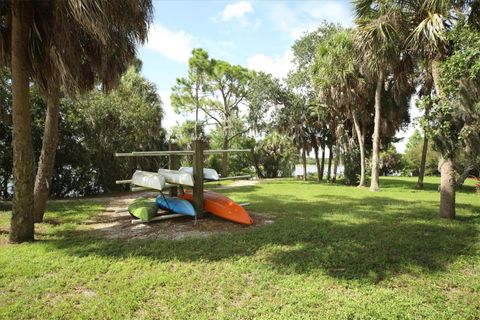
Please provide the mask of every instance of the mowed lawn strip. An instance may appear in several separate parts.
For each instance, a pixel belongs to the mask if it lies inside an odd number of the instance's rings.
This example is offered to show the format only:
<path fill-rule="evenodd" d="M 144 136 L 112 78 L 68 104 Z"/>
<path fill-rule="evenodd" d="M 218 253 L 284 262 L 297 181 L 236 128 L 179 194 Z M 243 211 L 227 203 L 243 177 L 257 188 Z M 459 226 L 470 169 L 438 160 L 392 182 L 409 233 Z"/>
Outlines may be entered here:
<path fill-rule="evenodd" d="M 315 318 L 344 319 L 358 318 L 409 319 L 478 319 L 480 315 L 480 198 L 469 181 L 457 194 L 457 221 L 448 221 L 437 218 L 439 199 L 438 178 L 426 178 L 424 191 L 415 190 L 415 178 L 381 178 L 381 191 L 377 193 L 349 186 L 291 180 L 268 181 L 255 185 L 219 191 L 239 202 L 250 202 L 249 210 L 271 216 L 275 223 L 227 235 L 169 241 L 155 239 L 109 240 L 90 230 L 86 221 L 104 208 L 101 204 L 85 201 L 51 202 L 44 223 L 37 225 L 37 242 L 18 245 L 6 245 L 10 213 L 5 211 L 0 213 L 0 319 L 56 318 L 215 319 L 309 319 Z"/>

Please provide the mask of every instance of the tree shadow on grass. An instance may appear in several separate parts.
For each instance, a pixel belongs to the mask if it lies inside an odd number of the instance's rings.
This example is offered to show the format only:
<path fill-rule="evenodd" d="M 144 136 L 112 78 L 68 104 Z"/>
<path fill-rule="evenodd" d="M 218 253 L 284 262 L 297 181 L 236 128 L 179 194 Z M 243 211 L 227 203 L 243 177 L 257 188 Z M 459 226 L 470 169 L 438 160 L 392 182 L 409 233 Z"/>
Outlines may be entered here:
<path fill-rule="evenodd" d="M 475 249 L 478 240 L 480 207 L 460 203 L 458 207 L 467 217 L 458 221 L 447 221 L 436 218 L 436 212 L 431 211 L 438 204 L 427 201 L 420 203 L 383 197 L 360 199 L 343 196 L 326 195 L 311 202 L 292 197 L 287 200 L 279 196 L 273 204 L 271 195 L 266 196 L 257 193 L 248 196 L 253 204 L 252 211 L 261 212 L 263 208 L 275 214 L 276 220 L 274 224 L 229 235 L 171 241 L 165 240 L 132 239 L 128 241 L 106 240 L 90 230 L 58 231 L 54 240 L 45 241 L 48 245 L 72 255 L 82 257 L 95 255 L 116 259 L 138 256 L 161 262 L 176 260 L 184 262 L 234 260 L 251 255 L 256 263 L 276 270 L 280 273 L 293 273 L 306 274 L 320 272 L 336 278 L 347 280 L 358 279 L 375 283 L 399 273 L 424 272 L 435 272 L 443 270 L 459 256 L 470 256 L 478 254 Z"/>
<path fill-rule="evenodd" d="M 417 182 L 413 180 L 409 179 L 402 179 L 385 177 L 381 177 L 380 184 L 380 189 L 391 189 L 393 188 L 398 189 L 402 189 L 415 190 L 419 192 L 426 191 L 431 191 L 438 192 L 440 183 L 440 181 L 437 183 L 428 182 L 424 182 L 424 189 L 417 189 Z M 457 188 L 456 192 L 464 194 L 475 194 L 475 189 L 473 186 L 465 185 L 462 186 Z"/>

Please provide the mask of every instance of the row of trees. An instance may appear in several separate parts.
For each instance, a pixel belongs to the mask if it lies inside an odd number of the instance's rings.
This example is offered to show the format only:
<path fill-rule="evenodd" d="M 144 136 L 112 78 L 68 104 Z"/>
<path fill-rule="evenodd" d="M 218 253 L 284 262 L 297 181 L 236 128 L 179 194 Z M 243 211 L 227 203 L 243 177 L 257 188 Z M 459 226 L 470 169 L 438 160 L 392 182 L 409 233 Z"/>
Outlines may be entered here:
<path fill-rule="evenodd" d="M 228 149 L 234 139 L 246 133 L 250 128 L 245 126 L 241 119 L 241 107 L 244 103 L 254 74 L 246 68 L 236 65 L 232 65 L 225 61 L 209 58 L 208 53 L 202 49 L 194 49 L 189 60 L 189 69 L 187 77 L 177 78 L 177 83 L 172 89 L 171 102 L 176 112 L 196 112 L 195 137 L 198 137 L 198 125 L 214 124 L 215 128 L 222 134 L 222 149 Z M 225 152 L 222 159 L 221 174 L 226 177 L 228 173 L 228 156 Z M 198 112 L 204 113 L 206 123 L 199 123 Z"/>
<path fill-rule="evenodd" d="M 480 131 L 464 130 L 469 127 L 478 129 L 478 118 L 473 110 L 478 102 L 468 89 L 474 87 L 479 74 L 471 71 L 473 66 L 478 63 L 478 56 L 465 55 L 465 49 L 477 49 L 469 46 L 474 43 L 464 42 L 465 38 L 478 36 L 478 20 L 479 8 L 475 1 L 431 0 L 421 1 L 411 0 L 391 0 L 385 1 L 355 0 L 358 27 L 354 32 L 363 60 L 363 65 L 377 77 L 377 89 L 390 79 L 398 78 L 395 90 L 401 89 L 413 78 L 415 85 L 421 87 L 420 93 L 423 97 L 426 121 L 424 127 L 430 136 L 436 150 L 440 152 L 442 159 L 440 164 L 441 186 L 440 217 L 455 218 L 455 164 L 459 148 L 463 145 L 477 151 L 480 147 L 478 138 Z M 381 98 L 377 91 L 375 98 L 375 131 L 380 124 Z M 375 178 L 378 137 L 374 132 L 372 180 Z M 417 81 L 419 73 L 425 79 L 431 78 L 432 81 Z M 462 56 L 460 65 L 453 60 L 458 55 Z M 464 94 L 469 94 L 471 107 L 465 100 Z M 477 157 L 470 153 L 468 157 Z M 462 34 L 455 38 L 456 33 Z"/>
<path fill-rule="evenodd" d="M 422 187 L 429 141 L 441 157 L 440 171 L 442 177 L 440 215 L 447 218 L 455 218 L 455 171 L 463 172 L 460 182 L 478 165 L 479 135 L 479 116 L 477 91 L 478 83 L 478 6 L 472 1 L 429 0 L 425 1 L 389 0 L 385 1 L 357 0 L 354 4 L 356 11 L 356 28 L 345 29 L 337 25 L 324 24 L 314 32 L 305 35 L 294 44 L 293 48 L 296 70 L 289 75 L 288 84 L 293 93 L 301 103 L 291 105 L 288 109 L 291 130 L 297 131 L 305 151 L 319 144 L 323 150 L 327 146 L 333 146 L 333 159 L 342 154 L 346 166 L 355 160 L 358 148 L 360 167 L 359 187 L 366 185 L 366 156 L 370 153 L 371 159 L 370 190 L 377 191 L 379 187 L 380 156 L 389 152 L 396 131 L 410 122 L 408 111 L 409 102 L 415 92 L 421 97 L 417 105 L 425 111 L 421 124 L 425 132 L 419 174 L 419 187 Z"/>
<path fill-rule="evenodd" d="M 371 157 L 370 190 L 378 191 L 382 155 L 389 155 L 396 132 L 410 122 L 409 111 L 410 101 L 414 94 L 419 96 L 418 106 L 425 111 L 421 121 L 424 134 L 421 150 L 418 187 L 422 188 L 426 166 L 432 172 L 431 158 L 437 151 L 440 156 L 441 192 L 440 215 L 447 218 L 455 218 L 455 196 L 456 172 L 461 172 L 460 183 L 478 164 L 479 143 L 477 86 L 478 82 L 478 8 L 475 1 L 431 0 L 420 1 L 398 0 L 377 1 L 373 0 L 355 0 L 354 5 L 357 18 L 355 29 L 345 29 L 338 25 L 325 23 L 313 32 L 305 35 L 293 45 L 295 69 L 284 82 L 262 73 L 253 73 L 240 67 L 209 58 L 207 53 L 200 49 L 194 50 L 188 78 L 179 79 L 173 90 L 172 100 L 179 110 L 202 110 L 207 124 L 212 120 L 223 133 L 226 148 L 230 138 L 256 128 L 262 134 L 275 132 L 290 137 L 297 150 L 301 150 L 306 179 L 306 159 L 309 151 L 314 150 L 320 181 L 324 171 L 325 150 L 329 149 L 329 166 L 336 168 L 342 157 L 347 180 L 356 181 L 349 176 L 359 175 L 359 186 L 367 186 L 367 156 Z M 429 153 L 429 141 L 435 151 Z M 222 172 L 226 173 L 226 157 Z M 391 156 L 389 162 L 399 160 Z M 359 164 L 359 173 L 355 167 L 355 163 Z"/>
<path fill-rule="evenodd" d="M 204 126 L 213 126 L 210 142 L 225 150 L 233 145 L 255 148 L 254 166 L 259 176 L 275 177 L 288 174 L 300 150 L 306 179 L 307 153 L 314 151 L 320 181 L 327 164 L 330 179 L 335 182 L 338 165 L 344 162 L 346 181 L 354 183 L 357 177 L 360 187 L 367 184 L 367 157 L 371 157 L 370 190 L 377 191 L 381 152 L 388 154 L 396 132 L 410 121 L 408 111 L 410 99 L 416 90 L 421 99 L 418 105 L 426 111 L 421 124 L 424 130 L 419 185 L 425 172 L 429 142 L 441 156 L 441 217 L 455 217 L 455 171 L 463 171 L 463 176 L 477 166 L 480 148 L 478 99 L 479 59 L 478 5 L 472 0 L 354 0 L 358 25 L 353 29 L 345 29 L 337 25 L 323 24 L 317 30 L 302 37 L 293 46 L 295 70 L 282 80 L 210 57 L 206 51 L 197 48 L 192 52 L 187 77 L 179 78 L 172 90 L 172 104 L 178 112 L 195 112 L 197 120 L 186 129 L 193 130 L 193 138 L 200 138 Z M 135 57 L 135 46 L 144 41 L 152 15 L 151 0 L 113 2 L 95 1 L 78 2 L 73 0 L 30 2 L 12 0 L 0 2 L 0 60 L 2 64 L 2 105 L 0 109 L 0 131 L 6 138 L 0 142 L 5 145 L 0 154 L 5 168 L 12 168 L 14 185 L 13 208 L 10 238 L 12 242 L 33 240 L 34 221 L 41 221 L 50 189 L 59 138 L 59 125 L 67 123 L 72 145 L 82 140 L 92 158 L 89 162 L 110 165 L 97 167 L 102 186 L 109 188 L 108 178 L 115 170 L 111 158 L 120 134 L 114 126 L 133 133 L 147 125 L 148 129 L 130 137 L 131 148 L 159 148 L 163 141 L 160 103 L 151 84 L 138 78 L 138 68 L 127 73 L 119 90 L 105 99 L 104 93 L 114 88 Z M 32 106 L 43 104 L 44 132 L 36 134 L 32 125 Z M 127 99 L 155 121 L 149 122 L 128 109 L 116 107 Z M 225 153 L 220 164 L 222 175 L 228 175 L 228 157 Z M 103 136 L 106 141 L 88 146 L 88 142 Z M 95 88 L 83 99 L 70 99 Z M 71 115 L 83 111 L 78 122 Z M 245 137 L 249 131 L 261 141 Z M 105 136 L 105 123 L 109 123 L 111 131 Z M 130 93 L 134 88 L 139 90 L 138 97 Z M 35 172 L 35 149 L 39 159 Z M 460 164 L 458 154 L 463 154 L 463 168 Z M 331 153 L 325 165 L 326 149 Z M 8 157 L 10 144 L 14 158 Z"/>

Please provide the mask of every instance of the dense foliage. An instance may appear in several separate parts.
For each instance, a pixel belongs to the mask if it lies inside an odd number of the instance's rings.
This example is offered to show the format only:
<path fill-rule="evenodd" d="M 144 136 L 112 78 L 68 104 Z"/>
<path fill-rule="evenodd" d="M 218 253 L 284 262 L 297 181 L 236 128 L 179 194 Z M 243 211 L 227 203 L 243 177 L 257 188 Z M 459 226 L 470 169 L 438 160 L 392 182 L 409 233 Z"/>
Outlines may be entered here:
<path fill-rule="evenodd" d="M 114 158 L 114 152 L 127 152 L 133 150 L 166 149 L 165 133 L 161 125 L 163 114 L 162 105 L 155 86 L 139 74 L 139 70 L 131 67 L 121 79 L 117 88 L 107 93 L 98 88 L 73 100 L 65 96 L 60 99 L 60 113 L 59 142 L 51 191 L 52 197 L 89 195 L 118 190 L 122 187 L 115 185 L 115 180 L 127 178 L 136 167 L 144 169 L 154 169 L 163 164 L 149 159 L 124 160 Z M 32 90 L 31 106 L 33 119 L 34 152 L 38 158 L 41 147 L 46 105 L 34 86 Z M 11 167 L 12 157 L 11 148 L 1 148 L 0 157 L 2 162 L 1 181 L 3 197 L 10 197 L 11 194 L 6 187 L 11 181 Z M 6 137 L 0 143 L 11 141 L 11 130 L 0 123 L 0 133 Z M 8 89 L 8 85 L 0 87 L 3 92 Z"/>
<path fill-rule="evenodd" d="M 424 138 L 418 129 L 414 131 L 414 132 L 407 143 L 404 158 L 405 165 L 404 170 L 404 174 L 408 176 L 418 176 L 421 163 L 422 150 L 423 146 L 423 140 Z M 431 145 L 428 146 L 426 164 L 425 169 L 425 175 L 430 176 L 435 175 L 439 175 L 438 166 L 439 154 L 435 151 Z"/>
<path fill-rule="evenodd" d="M 273 132 L 265 137 L 257 143 L 254 154 L 254 163 L 258 176 L 266 178 L 291 177 L 294 171 L 298 158 L 298 153 L 291 139 L 277 132 Z"/>

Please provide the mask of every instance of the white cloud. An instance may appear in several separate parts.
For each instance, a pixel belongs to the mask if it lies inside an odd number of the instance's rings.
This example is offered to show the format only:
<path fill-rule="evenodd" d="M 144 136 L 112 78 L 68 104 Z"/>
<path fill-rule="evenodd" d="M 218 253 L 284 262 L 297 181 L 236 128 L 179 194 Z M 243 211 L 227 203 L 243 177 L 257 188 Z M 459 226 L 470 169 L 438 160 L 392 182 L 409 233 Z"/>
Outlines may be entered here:
<path fill-rule="evenodd" d="M 222 21 L 227 21 L 233 19 L 241 19 L 248 13 L 253 13 L 253 9 L 252 4 L 246 1 L 239 1 L 239 2 L 228 4 L 225 8 L 221 13 L 220 16 Z"/>
<path fill-rule="evenodd" d="M 284 55 L 267 56 L 262 54 L 258 54 L 251 57 L 247 60 L 247 67 L 254 70 L 269 73 L 278 78 L 284 78 L 294 67 L 292 62 L 293 56 L 293 52 L 289 49 L 284 52 Z"/>
<path fill-rule="evenodd" d="M 318 21 L 326 20 L 330 22 L 339 23 L 347 27 L 352 25 L 352 21 L 353 17 L 351 9 L 349 3 L 344 3 L 336 1 L 323 1 L 319 2 L 307 3 L 303 9 L 307 13 L 314 19 Z"/>
<path fill-rule="evenodd" d="M 297 39 L 305 33 L 313 31 L 319 26 L 322 21 L 326 21 L 335 23 L 339 23 L 346 27 L 352 26 L 352 17 L 349 3 L 336 1 L 311 1 L 302 3 L 302 5 L 291 7 L 284 3 L 280 3 L 271 7 L 270 14 L 270 19 L 277 29 L 286 33 L 293 39 Z"/>
<path fill-rule="evenodd" d="M 157 52 L 168 58 L 179 62 L 186 63 L 190 56 L 193 47 L 192 43 L 194 37 L 182 30 L 174 31 L 168 29 L 158 24 L 156 24 L 149 29 L 148 40 L 145 46 L 146 48 Z"/>

